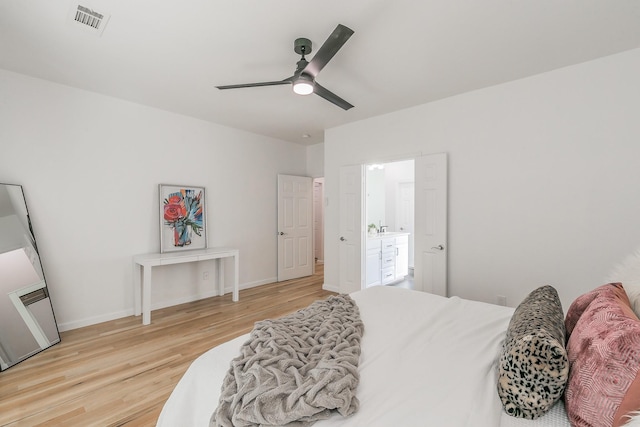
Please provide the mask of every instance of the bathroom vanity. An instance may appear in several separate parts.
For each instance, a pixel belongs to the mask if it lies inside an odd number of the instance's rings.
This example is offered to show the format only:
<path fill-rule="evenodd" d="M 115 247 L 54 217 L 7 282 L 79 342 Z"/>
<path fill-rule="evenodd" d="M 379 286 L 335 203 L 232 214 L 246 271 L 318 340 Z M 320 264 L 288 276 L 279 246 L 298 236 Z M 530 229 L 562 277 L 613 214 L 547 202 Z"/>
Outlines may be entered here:
<path fill-rule="evenodd" d="M 367 236 L 366 253 L 366 267 L 365 286 L 368 287 L 395 283 L 404 279 L 408 273 L 408 241 L 409 233 L 401 232 L 386 232 Z"/>

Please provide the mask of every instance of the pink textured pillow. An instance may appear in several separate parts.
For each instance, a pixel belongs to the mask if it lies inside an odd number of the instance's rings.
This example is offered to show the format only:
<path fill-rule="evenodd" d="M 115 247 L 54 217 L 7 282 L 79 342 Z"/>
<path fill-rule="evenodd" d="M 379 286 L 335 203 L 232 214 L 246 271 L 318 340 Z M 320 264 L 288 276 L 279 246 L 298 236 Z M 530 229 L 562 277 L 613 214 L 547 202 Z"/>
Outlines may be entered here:
<path fill-rule="evenodd" d="M 629 420 L 624 416 L 631 411 L 640 409 L 640 321 L 631 309 L 629 300 L 621 284 L 611 283 L 600 287 L 576 299 L 570 307 L 566 316 L 565 325 L 569 337 L 567 347 L 570 369 L 565 395 L 566 409 L 573 427 L 619 427 Z"/>

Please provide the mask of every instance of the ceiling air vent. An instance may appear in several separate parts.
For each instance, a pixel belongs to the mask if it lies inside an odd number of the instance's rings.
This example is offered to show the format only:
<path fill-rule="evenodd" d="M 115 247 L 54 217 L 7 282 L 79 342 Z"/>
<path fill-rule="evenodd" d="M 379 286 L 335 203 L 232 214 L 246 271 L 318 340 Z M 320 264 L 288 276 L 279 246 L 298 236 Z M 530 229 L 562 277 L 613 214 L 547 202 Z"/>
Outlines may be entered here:
<path fill-rule="evenodd" d="M 76 27 L 81 28 L 96 35 L 101 36 L 110 17 L 110 15 L 93 10 L 86 6 L 80 5 L 76 3 L 72 3 L 69 15 L 69 19 Z"/>

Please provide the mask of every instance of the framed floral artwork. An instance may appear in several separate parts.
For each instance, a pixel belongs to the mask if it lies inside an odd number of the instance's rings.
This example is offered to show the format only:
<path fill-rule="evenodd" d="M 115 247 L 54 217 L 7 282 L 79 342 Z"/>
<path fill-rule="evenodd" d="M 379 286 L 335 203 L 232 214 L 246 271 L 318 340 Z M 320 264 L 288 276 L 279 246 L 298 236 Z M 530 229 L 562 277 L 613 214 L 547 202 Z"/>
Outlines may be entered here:
<path fill-rule="evenodd" d="M 207 248 L 206 227 L 205 194 L 204 187 L 159 184 L 160 213 L 160 237 L 161 253 L 168 252 Z"/>

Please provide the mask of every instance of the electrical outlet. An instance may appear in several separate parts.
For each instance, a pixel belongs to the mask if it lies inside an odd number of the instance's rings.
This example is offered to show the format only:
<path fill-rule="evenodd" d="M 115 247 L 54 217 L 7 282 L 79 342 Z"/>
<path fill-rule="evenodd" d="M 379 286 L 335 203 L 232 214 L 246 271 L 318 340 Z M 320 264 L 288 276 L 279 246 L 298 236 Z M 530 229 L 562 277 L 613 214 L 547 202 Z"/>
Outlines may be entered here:
<path fill-rule="evenodd" d="M 209 280 L 209 273 L 210 272 L 207 271 L 203 272 L 203 276 L 202 276 L 204 281 Z"/>
<path fill-rule="evenodd" d="M 496 301 L 498 305 L 505 306 L 507 305 L 507 301 L 506 296 L 502 295 L 497 295 L 496 297 Z"/>

